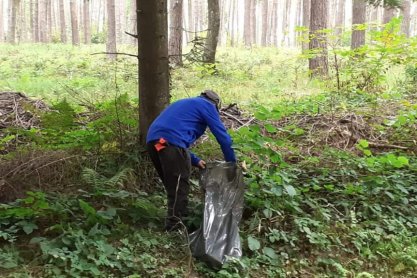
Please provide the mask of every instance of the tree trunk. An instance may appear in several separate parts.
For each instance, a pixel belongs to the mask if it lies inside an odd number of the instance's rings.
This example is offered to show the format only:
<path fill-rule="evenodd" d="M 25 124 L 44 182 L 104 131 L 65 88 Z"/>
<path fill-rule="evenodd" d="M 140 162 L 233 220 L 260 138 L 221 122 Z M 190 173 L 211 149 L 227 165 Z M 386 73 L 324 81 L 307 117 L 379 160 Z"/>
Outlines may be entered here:
<path fill-rule="evenodd" d="M 327 28 L 328 16 L 328 0 L 311 0 L 310 30 L 310 39 L 309 48 L 315 56 L 309 59 L 309 68 L 312 76 L 327 76 L 328 72 L 327 49 L 327 38 L 325 33 L 320 31 Z"/>
<path fill-rule="evenodd" d="M 66 23 L 65 18 L 65 11 L 64 0 L 59 0 L 60 19 L 60 30 L 61 42 L 63 43 L 67 43 Z"/>
<path fill-rule="evenodd" d="M 278 15 L 279 11 L 278 0 L 273 0 L 272 17 L 271 15 L 272 24 L 271 33 L 272 31 L 271 39 L 272 43 L 271 44 L 277 47 L 278 47 Z"/>
<path fill-rule="evenodd" d="M 234 27 L 238 24 L 234 23 L 236 22 L 236 2 L 235 0 L 231 0 L 230 14 L 231 18 L 230 27 L 230 39 L 231 47 L 234 47 L 235 45 L 235 32 L 236 28 Z"/>
<path fill-rule="evenodd" d="M 11 5 L 11 11 L 10 18 L 9 22 L 10 22 L 8 34 L 8 42 L 12 44 L 15 44 L 16 42 L 16 24 L 17 10 L 19 6 L 19 0 L 13 0 L 8 3 Z M 4 18 L 2 17 L 1 17 L 2 19 Z"/>
<path fill-rule="evenodd" d="M 383 20 L 383 24 L 386 24 L 390 22 L 392 18 L 396 17 L 397 13 L 397 9 L 396 8 L 392 8 L 386 7 L 384 10 Z"/>
<path fill-rule="evenodd" d="M 139 137 L 141 145 L 145 145 L 147 132 L 150 125 L 153 121 L 168 104 L 170 99 L 169 88 L 168 46 L 167 0 L 157 0 L 147 1 L 137 0 L 137 11 L 138 24 L 137 29 L 140 34 L 138 44 L 139 70 Z"/>
<path fill-rule="evenodd" d="M 175 66 L 182 66 L 182 50 L 183 30 L 182 26 L 183 12 L 183 0 L 171 0 L 170 17 L 171 30 L 170 34 L 169 43 L 169 58 L 170 62 Z"/>
<path fill-rule="evenodd" d="M 268 21 L 268 1 L 270 0 L 263 0 L 262 13 L 262 31 L 261 44 L 262 46 L 266 46 L 267 44 L 267 40 L 268 26 L 269 28 Z"/>
<path fill-rule="evenodd" d="M 76 0 L 70 0 L 70 5 L 71 21 L 72 39 L 72 43 L 75 47 L 76 46 L 80 44 L 79 31 L 78 21 L 77 12 Z"/>
<path fill-rule="evenodd" d="M 336 34 L 339 35 L 344 31 L 345 21 L 345 1 L 343 0 L 338 0 L 337 10 L 336 25 Z M 355 16 L 354 14 L 353 16 Z"/>
<path fill-rule="evenodd" d="M 208 29 L 203 57 L 203 61 L 206 63 L 215 63 L 215 58 L 218 41 L 220 25 L 220 17 L 219 0 L 209 0 L 208 3 Z"/>
<path fill-rule="evenodd" d="M 367 3 L 363 0 L 353 0 L 352 19 L 352 23 L 351 48 L 354 49 L 359 48 L 365 44 L 365 38 L 366 32 L 365 28 L 358 28 L 358 25 L 362 25 L 366 23 L 366 15 Z"/>
<path fill-rule="evenodd" d="M 310 22 L 310 13 L 311 15 L 310 6 L 310 1 L 312 0 L 303 0 L 303 27 L 309 30 Z M 307 41 L 303 41 L 303 45 L 302 47 L 303 51 L 307 50 L 309 47 L 309 42 Z"/>
<path fill-rule="evenodd" d="M 0 43 L 4 41 L 4 19 L 3 15 L 4 11 L 2 10 L 4 10 L 3 1 L 0 1 Z"/>
<path fill-rule="evenodd" d="M 131 6 L 131 11 L 130 22 L 131 28 L 130 33 L 136 35 L 137 33 L 137 19 L 136 21 L 137 11 L 136 0 L 131 0 L 132 8 Z M 137 40 L 135 37 L 131 36 L 130 37 L 130 41 L 132 45 L 137 45 Z"/>
<path fill-rule="evenodd" d="M 90 44 L 91 42 L 91 33 L 90 14 L 90 0 L 84 0 L 83 12 L 84 28 L 84 43 L 86 44 Z"/>
<path fill-rule="evenodd" d="M 34 0 L 34 8 L 33 13 L 34 11 L 33 26 L 33 41 L 37 43 L 40 41 L 39 32 L 39 2 L 38 0 Z"/>
<path fill-rule="evenodd" d="M 47 40 L 48 42 L 52 41 L 52 35 L 53 37 L 52 30 L 53 23 L 52 20 L 52 5 L 51 0 L 47 0 L 46 5 L 46 11 L 47 11 L 46 15 L 47 19 L 46 18 L 47 26 Z"/>
<path fill-rule="evenodd" d="M 403 3 L 402 9 L 403 17 L 402 27 L 401 28 L 403 33 L 408 37 L 410 37 L 410 33 L 411 17 L 411 1 L 409 0 L 405 0 Z"/>
<path fill-rule="evenodd" d="M 251 0 L 250 13 L 250 29 L 251 45 L 256 45 L 257 32 L 256 31 L 257 28 L 256 23 L 256 9 L 257 1 L 255 0 Z"/>
<path fill-rule="evenodd" d="M 108 54 L 108 58 L 112 59 L 116 59 L 116 54 L 112 54 L 110 53 L 115 53 L 117 52 L 116 43 L 116 26 L 115 5 L 115 0 L 107 0 L 107 36 L 106 51 L 111 54 Z"/>
<path fill-rule="evenodd" d="M 247 47 L 251 46 L 251 4 L 252 0 L 244 0 L 245 5 L 244 16 L 244 43 Z"/>

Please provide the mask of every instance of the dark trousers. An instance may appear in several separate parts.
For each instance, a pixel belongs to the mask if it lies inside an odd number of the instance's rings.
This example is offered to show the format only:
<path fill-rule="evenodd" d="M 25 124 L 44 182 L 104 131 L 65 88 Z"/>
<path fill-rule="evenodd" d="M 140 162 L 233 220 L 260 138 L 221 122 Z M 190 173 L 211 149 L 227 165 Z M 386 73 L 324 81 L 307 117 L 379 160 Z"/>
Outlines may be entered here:
<path fill-rule="evenodd" d="M 179 228 L 179 222 L 183 220 L 188 214 L 187 208 L 188 204 L 189 180 L 191 169 L 191 161 L 189 152 L 185 149 L 170 145 L 159 151 L 158 152 L 154 146 L 156 142 L 151 142 L 147 144 L 147 149 L 151 159 L 164 185 L 167 194 L 168 204 L 168 208 L 165 226 L 165 230 L 170 230 L 175 228 Z"/>

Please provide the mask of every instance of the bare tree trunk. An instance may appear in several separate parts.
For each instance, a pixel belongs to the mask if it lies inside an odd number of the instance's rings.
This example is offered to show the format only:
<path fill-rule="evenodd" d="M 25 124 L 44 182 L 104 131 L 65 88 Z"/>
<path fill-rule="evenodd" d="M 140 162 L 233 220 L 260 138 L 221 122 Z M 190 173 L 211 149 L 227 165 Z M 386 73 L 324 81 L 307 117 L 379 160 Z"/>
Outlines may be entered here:
<path fill-rule="evenodd" d="M 245 5 L 244 16 L 244 42 L 245 46 L 251 46 L 251 16 L 250 18 L 251 12 L 251 1 L 253 0 L 244 0 Z"/>
<path fill-rule="evenodd" d="M 402 9 L 403 17 L 402 28 L 401 28 L 403 33 L 408 37 L 410 37 L 410 33 L 411 17 L 411 1 L 409 0 L 404 0 L 403 3 Z"/>
<path fill-rule="evenodd" d="M 220 25 L 220 15 L 219 0 L 209 0 L 208 3 L 208 30 L 203 57 L 203 61 L 206 63 L 215 63 L 215 58 L 218 41 Z"/>
<path fill-rule="evenodd" d="M 33 41 L 37 43 L 40 41 L 39 32 L 39 2 L 38 0 L 34 0 L 33 6 L 34 4 L 34 11 L 33 9 L 34 14 L 33 23 Z"/>
<path fill-rule="evenodd" d="M 267 34 L 269 25 L 268 22 L 268 0 L 263 0 L 262 19 L 262 31 L 261 44 L 262 46 L 266 46 L 267 44 Z"/>
<path fill-rule="evenodd" d="M 345 24 L 345 14 L 346 16 L 345 9 L 345 0 L 338 0 L 337 10 L 336 25 L 336 34 L 339 35 L 343 32 Z"/>
<path fill-rule="evenodd" d="M 277 46 L 278 48 L 278 10 L 279 12 L 278 4 L 278 0 L 273 0 L 273 4 L 271 20 L 272 22 L 271 33 L 271 45 Z"/>
<path fill-rule="evenodd" d="M 76 46 L 80 44 L 79 31 L 78 21 L 77 12 L 76 0 L 70 0 L 70 5 L 71 21 L 72 39 L 72 43 L 75 47 Z"/>
<path fill-rule="evenodd" d="M 130 32 L 135 35 L 137 34 L 137 19 L 136 21 L 137 11 L 136 0 L 131 0 L 132 7 L 131 8 L 131 13 L 130 20 L 131 30 Z M 130 41 L 132 45 L 137 45 L 137 39 L 134 37 L 130 36 Z"/>
<path fill-rule="evenodd" d="M 139 138 L 142 145 L 146 143 L 147 132 L 150 125 L 153 121 L 168 104 L 170 99 L 169 88 L 168 46 L 167 0 L 155 0 L 149 1 L 137 0 L 138 16 L 138 24 L 137 28 L 139 35 L 138 51 L 139 63 Z"/>
<path fill-rule="evenodd" d="M 311 13 L 310 8 L 311 0 L 303 0 L 303 27 L 309 30 L 310 24 L 310 15 Z M 303 43 L 302 47 L 303 51 L 307 50 L 309 47 L 309 42 L 307 41 L 303 41 Z"/>
<path fill-rule="evenodd" d="M 65 11 L 64 0 L 59 0 L 60 19 L 60 28 L 61 42 L 63 43 L 67 43 L 66 23 L 65 18 Z"/>
<path fill-rule="evenodd" d="M 116 41 L 120 43 L 124 43 L 124 38 L 125 38 L 124 34 L 125 28 L 126 8 L 125 3 L 126 5 L 125 0 L 118 0 L 114 3 L 116 4 L 115 8 L 116 22 Z"/>
<path fill-rule="evenodd" d="M 386 7 L 384 10 L 383 20 L 383 24 L 389 23 L 391 20 L 393 18 L 397 16 L 397 10 L 396 8 L 392 8 Z"/>
<path fill-rule="evenodd" d="M 86 44 L 90 44 L 91 42 L 91 34 L 90 15 L 90 0 L 84 0 L 83 12 L 84 28 L 84 43 Z"/>
<path fill-rule="evenodd" d="M 115 0 L 107 0 L 107 19 L 108 17 L 107 24 L 107 36 L 106 51 L 109 53 L 115 53 L 117 52 L 116 41 L 116 26 L 115 5 Z M 108 54 L 108 58 L 112 59 L 116 59 L 116 54 Z"/>
<path fill-rule="evenodd" d="M 4 40 L 4 18 L 3 13 L 4 15 L 4 10 L 3 1 L 0 1 L 0 42 L 3 42 Z"/>
<path fill-rule="evenodd" d="M 321 30 L 326 29 L 328 21 L 328 0 L 312 0 L 311 3 L 310 30 L 310 38 L 309 49 L 314 53 L 314 57 L 309 59 L 309 68 L 312 76 L 327 76 L 328 72 L 327 49 L 327 39 L 326 34 L 322 33 Z"/>
<path fill-rule="evenodd" d="M 250 7 L 250 35 L 251 45 L 256 45 L 257 42 L 256 41 L 257 34 L 256 29 L 256 6 L 257 1 L 255 0 L 251 0 Z"/>
<path fill-rule="evenodd" d="M 18 0 L 13 0 L 8 3 L 11 5 L 11 11 L 10 18 L 9 22 L 10 22 L 8 34 L 8 41 L 9 43 L 14 44 L 16 43 L 16 23 L 17 11 L 19 4 L 20 1 Z"/>
<path fill-rule="evenodd" d="M 283 32 L 282 41 L 282 45 L 287 45 L 288 47 L 288 36 L 289 32 L 288 27 L 289 29 L 289 24 L 291 13 L 290 15 L 291 0 L 286 0 L 285 3 L 285 8 L 282 25 L 282 34 Z"/>
<path fill-rule="evenodd" d="M 183 0 L 171 0 L 170 16 L 171 28 L 170 36 L 169 41 L 169 59 L 171 63 L 175 66 L 182 66 L 182 50 L 183 30 L 182 26 L 183 12 Z"/>
<path fill-rule="evenodd" d="M 363 0 L 353 0 L 352 16 L 352 23 L 353 27 L 351 39 L 351 48 L 354 49 L 358 48 L 364 45 L 365 44 L 365 40 L 366 32 L 365 28 L 358 28 L 358 25 L 362 25 L 366 23 L 366 15 L 367 3 Z"/>
<path fill-rule="evenodd" d="M 237 25 L 236 22 L 236 0 L 231 0 L 231 4 L 230 11 L 231 15 L 230 34 L 230 42 L 232 47 L 236 46 L 235 45 L 236 36 L 235 33 L 236 28 L 234 27 Z"/>

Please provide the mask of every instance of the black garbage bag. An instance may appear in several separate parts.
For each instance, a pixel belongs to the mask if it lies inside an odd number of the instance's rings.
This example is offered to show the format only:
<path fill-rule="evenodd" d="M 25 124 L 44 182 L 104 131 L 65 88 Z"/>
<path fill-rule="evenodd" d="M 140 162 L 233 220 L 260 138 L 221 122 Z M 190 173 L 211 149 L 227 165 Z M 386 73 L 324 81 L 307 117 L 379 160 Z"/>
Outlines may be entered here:
<path fill-rule="evenodd" d="M 205 191 L 204 219 L 199 229 L 190 234 L 190 246 L 193 256 L 205 262 L 212 267 L 220 268 L 226 261 L 228 256 L 238 258 L 242 257 L 242 252 L 238 226 L 242 216 L 245 187 L 243 181 L 243 175 L 241 170 L 233 163 L 213 163 L 207 165 L 200 178 L 200 184 Z"/>

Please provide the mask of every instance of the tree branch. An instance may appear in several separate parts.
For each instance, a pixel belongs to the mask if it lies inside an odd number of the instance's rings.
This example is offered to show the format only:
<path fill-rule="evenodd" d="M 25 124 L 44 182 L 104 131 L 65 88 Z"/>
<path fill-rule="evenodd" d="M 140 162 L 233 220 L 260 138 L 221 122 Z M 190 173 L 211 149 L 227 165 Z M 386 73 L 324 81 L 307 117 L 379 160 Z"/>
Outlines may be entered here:
<path fill-rule="evenodd" d="M 126 31 L 125 30 L 125 34 L 126 34 L 133 37 L 137 39 L 139 38 L 139 35 L 137 34 L 133 34 Z"/>
<path fill-rule="evenodd" d="M 96 53 L 92 53 L 91 55 L 107 54 L 122 55 L 133 57 L 138 58 L 138 55 L 128 53 L 112 52 L 100 52 Z"/>

